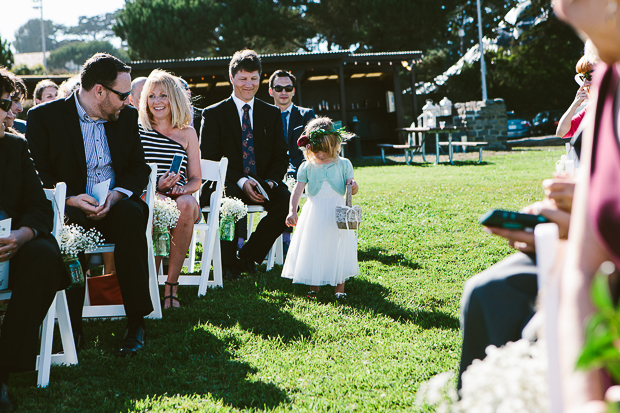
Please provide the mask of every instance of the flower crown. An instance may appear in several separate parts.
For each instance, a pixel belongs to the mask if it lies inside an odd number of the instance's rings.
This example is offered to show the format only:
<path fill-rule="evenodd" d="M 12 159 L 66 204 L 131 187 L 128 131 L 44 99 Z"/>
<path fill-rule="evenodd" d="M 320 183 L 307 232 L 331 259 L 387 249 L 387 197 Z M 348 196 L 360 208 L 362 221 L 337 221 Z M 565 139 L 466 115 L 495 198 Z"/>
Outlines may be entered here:
<path fill-rule="evenodd" d="M 311 145 L 321 143 L 320 136 L 329 135 L 336 135 L 341 143 L 345 141 L 350 139 L 355 136 L 354 134 L 346 131 L 344 126 L 338 129 L 334 129 L 333 128 L 328 130 L 318 128 L 301 135 L 297 142 L 298 147 L 305 147 L 310 150 Z"/>

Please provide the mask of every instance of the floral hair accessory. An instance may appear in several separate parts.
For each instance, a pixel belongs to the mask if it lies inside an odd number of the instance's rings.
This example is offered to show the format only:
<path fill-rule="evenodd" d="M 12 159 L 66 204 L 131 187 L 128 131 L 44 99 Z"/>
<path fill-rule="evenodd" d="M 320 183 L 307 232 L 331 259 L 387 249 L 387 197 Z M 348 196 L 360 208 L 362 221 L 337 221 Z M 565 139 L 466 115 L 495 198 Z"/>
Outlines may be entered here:
<path fill-rule="evenodd" d="M 320 143 L 320 137 L 326 135 L 336 135 L 341 143 L 348 140 L 355 136 L 355 134 L 346 131 L 344 126 L 343 128 L 326 130 L 322 129 L 314 129 L 306 134 L 301 135 L 297 142 L 298 146 L 301 147 L 305 146 L 308 149 L 310 149 L 310 145 Z"/>

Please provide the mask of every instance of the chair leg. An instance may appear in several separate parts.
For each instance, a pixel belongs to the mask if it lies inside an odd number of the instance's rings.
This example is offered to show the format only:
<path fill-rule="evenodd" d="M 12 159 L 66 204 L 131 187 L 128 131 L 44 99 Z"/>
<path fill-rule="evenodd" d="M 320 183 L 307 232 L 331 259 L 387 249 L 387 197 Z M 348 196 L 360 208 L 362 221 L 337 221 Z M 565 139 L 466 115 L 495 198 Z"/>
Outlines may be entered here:
<path fill-rule="evenodd" d="M 161 319 L 163 315 L 161 305 L 159 293 L 158 278 L 155 262 L 152 241 L 152 237 L 147 237 L 148 259 L 149 283 L 149 292 L 151 297 L 152 305 L 154 309 L 152 313 L 147 316 L 148 318 L 155 319 Z"/>
<path fill-rule="evenodd" d="M 385 162 L 386 164 L 385 155 L 385 150 L 384 148 L 380 148 L 381 150 L 381 156 L 384 164 Z"/>
<path fill-rule="evenodd" d="M 275 246 L 274 244 L 275 250 L 275 264 L 282 265 L 283 265 L 284 261 L 284 255 L 283 250 L 284 252 L 283 243 L 283 235 L 281 234 L 276 241 Z"/>
<path fill-rule="evenodd" d="M 78 360 L 69 313 L 66 295 L 64 290 L 58 292 L 56 296 L 56 315 L 58 322 L 62 345 L 64 353 L 64 364 L 69 365 L 78 364 Z"/>
<path fill-rule="evenodd" d="M 40 354 L 37 358 L 37 363 L 36 367 L 38 371 L 37 385 L 41 387 L 46 387 L 49 383 L 50 372 L 52 353 L 52 346 L 54 329 L 56 306 L 56 296 L 51 305 L 43 322 L 42 327 Z"/>
<path fill-rule="evenodd" d="M 211 267 L 211 263 L 214 259 L 214 255 L 220 256 L 219 249 L 219 240 L 215 233 L 210 229 L 203 240 L 203 251 L 201 259 L 201 275 L 199 284 L 198 295 L 199 297 L 206 294 L 207 287 L 216 282 L 217 276 L 216 277 L 215 263 L 214 266 L 214 282 L 209 281 L 209 276 Z M 220 287 L 221 283 L 221 264 L 220 267 Z M 217 248 L 217 253 L 215 252 Z"/>
<path fill-rule="evenodd" d="M 196 242 L 196 230 L 193 230 L 189 248 L 189 255 L 190 253 L 189 259 L 188 270 L 189 274 L 194 272 L 195 264 Z"/>
<path fill-rule="evenodd" d="M 483 148 L 481 148 L 483 147 L 479 148 L 479 158 L 478 163 L 480 164 L 482 161 L 482 156 Z"/>

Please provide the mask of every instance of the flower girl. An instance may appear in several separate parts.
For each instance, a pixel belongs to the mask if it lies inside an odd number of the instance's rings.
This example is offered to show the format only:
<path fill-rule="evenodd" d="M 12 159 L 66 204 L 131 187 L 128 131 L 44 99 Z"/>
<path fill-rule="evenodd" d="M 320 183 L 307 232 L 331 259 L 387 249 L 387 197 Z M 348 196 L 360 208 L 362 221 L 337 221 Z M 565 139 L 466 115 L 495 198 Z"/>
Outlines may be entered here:
<path fill-rule="evenodd" d="M 353 177 L 353 167 L 348 159 L 339 157 L 341 142 L 353 136 L 342 129 L 335 130 L 332 121 L 324 116 L 309 122 L 303 135 L 299 138 L 298 143 L 304 154 L 306 161 L 301 164 L 298 170 L 298 181 L 291 196 L 289 214 L 286 219 L 287 226 L 298 226 L 288 251 L 281 277 L 290 278 L 296 283 L 309 285 L 311 290 L 308 294 L 308 298 L 315 298 L 320 286 L 325 285 L 334 285 L 336 299 L 346 299 L 344 284 L 347 279 L 359 274 L 356 245 L 353 233 L 338 228 L 335 216 L 336 207 L 345 205 L 344 197 L 347 183 L 352 185 L 352 194 L 357 194 L 358 186 Z M 298 221 L 297 209 L 305 186 L 308 197 Z"/>

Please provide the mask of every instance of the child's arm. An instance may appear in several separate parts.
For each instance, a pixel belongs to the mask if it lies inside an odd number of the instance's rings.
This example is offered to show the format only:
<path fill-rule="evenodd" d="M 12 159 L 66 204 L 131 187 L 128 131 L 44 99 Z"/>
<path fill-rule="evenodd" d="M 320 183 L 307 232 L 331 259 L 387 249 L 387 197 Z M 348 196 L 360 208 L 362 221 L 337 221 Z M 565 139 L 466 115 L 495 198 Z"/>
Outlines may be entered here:
<path fill-rule="evenodd" d="M 298 181 L 296 184 L 290 199 L 289 213 L 286 219 L 286 226 L 296 226 L 298 218 L 297 211 L 302 194 L 306 183 Z"/>
<path fill-rule="evenodd" d="M 356 181 L 352 178 L 348 179 L 347 178 L 346 183 L 347 185 L 351 184 L 352 188 L 352 195 L 356 195 L 359 189 L 359 187 Z"/>

